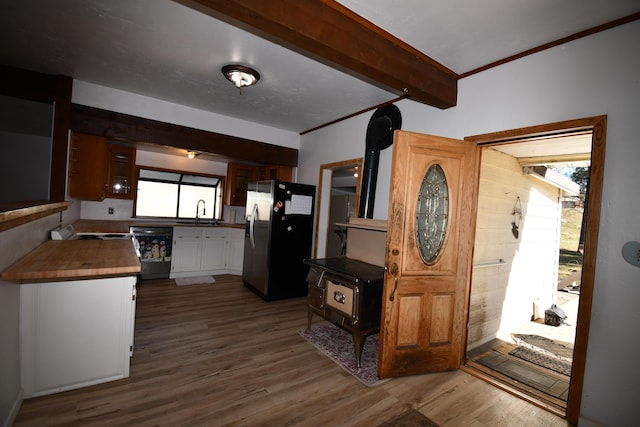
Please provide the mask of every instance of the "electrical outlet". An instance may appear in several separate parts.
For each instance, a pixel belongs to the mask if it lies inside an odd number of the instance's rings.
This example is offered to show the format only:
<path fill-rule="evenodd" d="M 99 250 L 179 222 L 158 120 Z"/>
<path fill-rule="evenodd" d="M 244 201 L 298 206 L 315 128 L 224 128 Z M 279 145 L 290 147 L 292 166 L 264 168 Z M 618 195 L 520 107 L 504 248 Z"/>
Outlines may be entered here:
<path fill-rule="evenodd" d="M 108 209 L 108 214 L 114 214 L 114 208 L 110 207 Z"/>

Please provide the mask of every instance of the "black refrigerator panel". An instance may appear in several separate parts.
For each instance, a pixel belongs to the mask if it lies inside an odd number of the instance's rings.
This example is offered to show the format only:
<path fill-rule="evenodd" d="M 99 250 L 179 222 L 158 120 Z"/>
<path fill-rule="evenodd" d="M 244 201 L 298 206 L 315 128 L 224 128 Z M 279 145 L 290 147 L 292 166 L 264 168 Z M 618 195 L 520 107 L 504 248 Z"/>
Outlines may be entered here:
<path fill-rule="evenodd" d="M 309 268 L 302 261 L 311 257 L 315 192 L 315 186 L 273 180 L 251 183 L 247 196 L 247 218 L 245 240 L 245 253 L 243 269 L 243 280 L 246 286 L 267 300 L 272 300 L 305 296 L 307 292 L 306 277 Z"/>
<path fill-rule="evenodd" d="M 315 193 L 315 187 L 301 184 L 276 182 L 271 238 L 271 245 L 268 298 L 276 299 L 306 296 L 308 291 L 306 280 L 309 267 L 302 262 L 311 257 L 313 228 L 313 216 Z"/>

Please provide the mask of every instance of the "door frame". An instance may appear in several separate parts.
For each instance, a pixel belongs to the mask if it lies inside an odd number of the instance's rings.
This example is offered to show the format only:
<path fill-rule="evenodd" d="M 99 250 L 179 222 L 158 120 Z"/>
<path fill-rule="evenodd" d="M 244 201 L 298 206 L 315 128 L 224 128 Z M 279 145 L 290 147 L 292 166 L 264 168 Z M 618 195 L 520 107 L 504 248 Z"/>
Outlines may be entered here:
<path fill-rule="evenodd" d="M 327 243 L 330 230 L 329 221 L 330 221 L 331 197 L 333 185 L 333 171 L 351 167 L 355 167 L 361 172 L 363 168 L 363 158 L 356 158 L 330 163 L 320 165 L 319 173 L 317 199 L 317 208 L 313 255 L 314 258 L 324 258 L 326 254 Z M 359 173 L 356 181 L 355 212 L 358 212 L 359 207 L 362 179 L 362 173 Z M 326 232 L 325 241 L 325 251 L 320 257 L 318 253 L 318 244 L 321 228 Z M 322 213 L 326 211 L 327 215 L 325 221 L 321 224 Z"/>
<path fill-rule="evenodd" d="M 600 215 L 602 198 L 606 137 L 607 115 L 577 119 L 466 137 L 464 139 L 482 147 L 508 144 L 528 138 L 550 135 L 559 135 L 583 130 L 592 132 L 591 162 L 585 238 L 581 285 L 571 377 L 565 417 L 572 424 L 578 424 L 584 381 L 584 375 L 592 306 Z M 471 374 L 479 376 L 495 385 L 506 390 L 504 385 L 463 365 L 462 369 Z M 534 403 L 547 409 L 552 409 L 535 399 L 526 398 Z M 522 393 L 507 389 L 523 398 Z"/>

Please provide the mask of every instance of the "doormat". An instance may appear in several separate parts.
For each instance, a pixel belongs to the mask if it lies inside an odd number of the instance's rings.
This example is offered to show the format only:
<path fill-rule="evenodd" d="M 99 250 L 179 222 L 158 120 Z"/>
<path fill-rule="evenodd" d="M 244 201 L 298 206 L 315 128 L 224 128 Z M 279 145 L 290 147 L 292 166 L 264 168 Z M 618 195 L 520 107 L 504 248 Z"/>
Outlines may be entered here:
<path fill-rule="evenodd" d="M 519 346 L 509 352 L 508 354 L 521 359 L 537 365 L 557 372 L 567 376 L 571 376 L 571 370 L 572 362 L 556 357 L 540 351 L 536 351 L 526 347 Z"/>
<path fill-rule="evenodd" d="M 213 276 L 195 276 L 197 277 L 175 278 L 176 285 L 181 286 L 191 285 L 198 284 L 211 284 L 216 282 Z"/>
<path fill-rule="evenodd" d="M 438 427 L 438 424 L 437 424 L 426 417 L 420 412 L 417 410 L 411 410 L 381 425 L 381 427 Z"/>
<path fill-rule="evenodd" d="M 563 359 L 566 361 L 571 362 L 573 357 L 574 347 L 572 343 L 554 340 L 539 335 L 529 334 L 512 334 L 512 337 L 517 345 L 524 347 L 530 348 L 531 350 L 538 351 Z"/>
<path fill-rule="evenodd" d="M 379 334 L 370 335 L 366 338 L 361 359 L 361 367 L 357 368 L 352 334 L 331 323 L 324 323 L 307 330 L 300 331 L 299 334 L 346 371 L 355 377 L 365 385 L 370 387 L 382 384 L 390 379 L 379 379 L 377 375 L 378 359 Z"/>

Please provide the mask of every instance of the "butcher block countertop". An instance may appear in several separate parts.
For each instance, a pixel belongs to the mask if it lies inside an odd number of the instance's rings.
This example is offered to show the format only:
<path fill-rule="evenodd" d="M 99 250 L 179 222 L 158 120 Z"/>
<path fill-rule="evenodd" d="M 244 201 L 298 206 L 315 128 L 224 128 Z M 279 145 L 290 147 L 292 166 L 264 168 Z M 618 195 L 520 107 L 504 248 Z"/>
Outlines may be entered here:
<path fill-rule="evenodd" d="M 2 280 L 23 283 L 34 282 L 87 279 L 94 278 L 136 275 L 140 270 L 140 264 L 132 243 L 129 239 L 119 240 L 50 240 L 45 242 L 16 262 L 2 273 Z"/>

